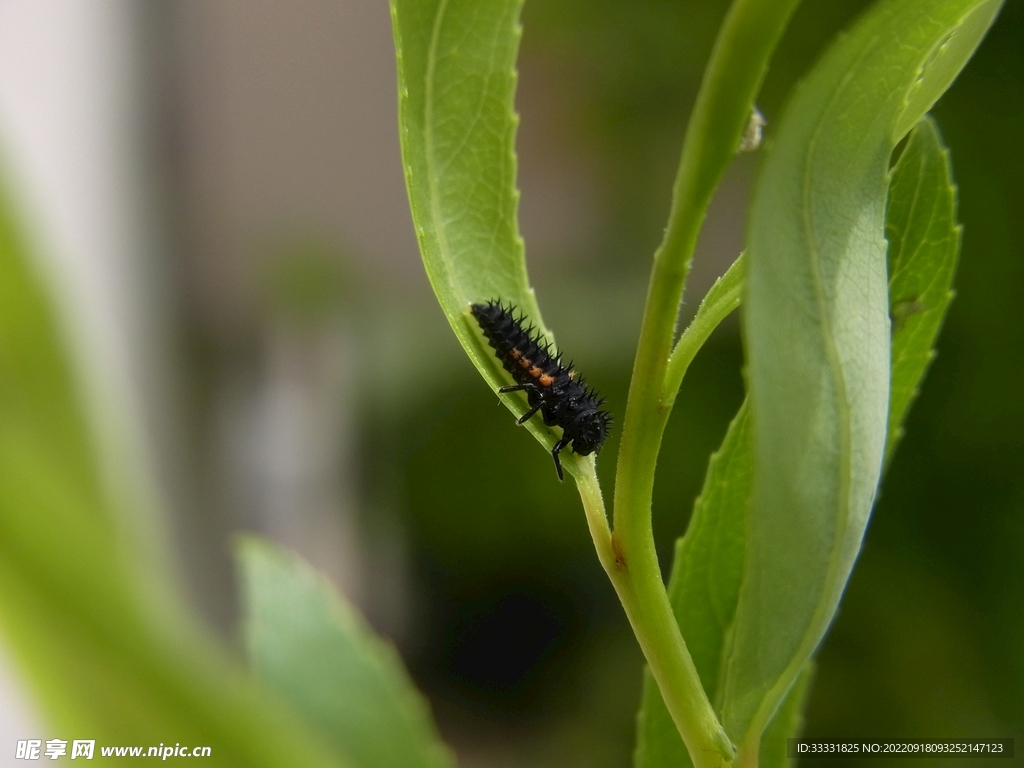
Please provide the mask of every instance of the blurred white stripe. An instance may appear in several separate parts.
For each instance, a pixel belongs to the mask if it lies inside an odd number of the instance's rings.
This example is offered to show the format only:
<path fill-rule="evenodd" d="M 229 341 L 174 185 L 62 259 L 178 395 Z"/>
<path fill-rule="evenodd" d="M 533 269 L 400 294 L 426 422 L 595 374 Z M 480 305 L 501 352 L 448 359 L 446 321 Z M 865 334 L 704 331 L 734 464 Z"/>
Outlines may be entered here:
<path fill-rule="evenodd" d="M 153 244 L 147 225 L 145 165 L 140 145 L 139 65 L 133 50 L 134 5 L 126 0 L 66 0 L 62 2 L 0 1 L 0 166 L 4 182 L 23 218 L 36 256 L 57 301 L 58 313 L 78 364 L 111 487 L 124 514 L 130 547 L 144 546 L 147 563 L 160 553 L 152 508 L 153 486 L 149 479 L 151 447 L 142 419 L 144 392 L 153 382 L 160 353 L 155 332 L 158 304 L 152 276 Z"/>
<path fill-rule="evenodd" d="M 145 389 L 157 375 L 160 348 L 155 342 L 156 293 L 147 280 L 153 245 L 146 224 L 146 180 L 139 139 L 139 65 L 133 49 L 135 6 L 126 0 L 0 0 L 0 169 L 3 184 L 22 217 L 40 269 L 57 299 L 59 317 L 79 368 L 84 399 L 95 429 L 113 506 L 123 515 L 126 550 L 147 561 L 149 574 L 165 572 L 166 561 L 150 471 L 150 445 L 142 417 Z M 14 755 L 15 744 L 5 739 L 26 704 L 13 689 L 9 674 L 0 676 L 1 763 Z"/>
<path fill-rule="evenodd" d="M 34 709 L 28 699 L 22 682 L 17 679 L 17 672 L 12 666 L 2 647 L 0 647 L 0 766 L 24 765 L 25 761 L 15 759 L 17 741 L 21 740 L 49 738 L 35 716 Z"/>

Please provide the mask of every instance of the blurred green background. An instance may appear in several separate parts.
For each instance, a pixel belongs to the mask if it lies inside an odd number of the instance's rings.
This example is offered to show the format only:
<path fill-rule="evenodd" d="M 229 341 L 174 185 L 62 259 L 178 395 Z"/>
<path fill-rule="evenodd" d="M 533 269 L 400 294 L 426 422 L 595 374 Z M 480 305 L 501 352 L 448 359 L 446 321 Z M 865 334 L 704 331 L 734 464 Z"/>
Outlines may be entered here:
<path fill-rule="evenodd" d="M 394 639 L 431 701 L 442 732 L 466 766 L 621 766 L 629 763 L 640 684 L 641 655 L 594 555 L 575 490 L 557 483 L 548 457 L 479 380 L 451 335 L 420 268 L 402 185 L 395 112 L 394 68 L 386 4 L 378 0 L 292 3 L 96 3 L 86 48 L 111 60 L 95 77 L 105 93 L 52 140 L 99 132 L 99 145 L 117 147 L 74 179 L 116 178 L 126 191 L 109 201 L 108 241 L 124 246 L 126 231 L 136 234 L 122 261 L 77 262 L 103 289 L 57 282 L 61 300 L 89 307 L 110 296 L 135 331 L 107 339 L 112 320 L 75 339 L 83 360 L 106 359 L 97 345 L 119 348 L 123 366 L 106 371 L 136 397 L 130 419 L 169 519 L 171 560 L 198 611 L 233 644 L 237 611 L 227 544 L 231 531 L 255 528 L 293 547 L 329 574 L 381 632 Z M 835 623 L 822 646 L 807 718 L 811 737 L 1016 737 L 1024 748 L 1024 246 L 1024 3 L 1010 2 L 971 64 L 934 111 L 952 153 L 964 231 L 956 298 L 902 444 L 883 485 L 863 552 Z M 522 230 L 538 298 L 558 339 L 621 417 L 651 255 L 660 238 L 683 129 L 725 2 L 533 0 L 524 8 L 518 108 Z M 662 451 L 655 497 L 655 528 L 665 570 L 673 542 L 684 530 L 708 460 L 742 398 L 741 345 L 734 317 L 699 355 L 681 391 Z M 73 236 L 47 238 L 60 204 L 39 191 L 19 112 L 46 101 L 45 81 L 18 99 L 33 77 L 4 54 L 0 123 L 13 180 L 51 252 L 82 246 Z M 782 42 L 759 103 L 771 129 L 795 80 L 865 3 L 837 0 L 803 5 Z M 711 208 L 683 316 L 742 248 L 744 207 L 759 158 L 738 158 Z M 0 12 L 0 42 L 26 26 L 55 57 L 62 41 L 32 25 L 30 3 L 14 3 Z M 8 710 L 31 720 L 31 696 L 8 682 Z M 598 463 L 609 489 L 618 440 L 614 434 Z M 67 185 L 71 206 L 93 187 Z"/>

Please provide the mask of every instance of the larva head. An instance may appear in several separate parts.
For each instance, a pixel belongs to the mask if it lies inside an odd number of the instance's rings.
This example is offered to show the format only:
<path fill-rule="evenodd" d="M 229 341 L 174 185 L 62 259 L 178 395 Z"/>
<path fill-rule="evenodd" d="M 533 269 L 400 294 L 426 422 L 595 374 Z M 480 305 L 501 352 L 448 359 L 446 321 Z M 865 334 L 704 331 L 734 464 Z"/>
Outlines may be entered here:
<path fill-rule="evenodd" d="M 608 435 L 612 420 L 610 414 L 596 408 L 585 412 L 575 419 L 570 430 L 573 441 L 572 445 L 574 453 L 585 456 L 594 453 L 599 453 L 602 446 Z"/>

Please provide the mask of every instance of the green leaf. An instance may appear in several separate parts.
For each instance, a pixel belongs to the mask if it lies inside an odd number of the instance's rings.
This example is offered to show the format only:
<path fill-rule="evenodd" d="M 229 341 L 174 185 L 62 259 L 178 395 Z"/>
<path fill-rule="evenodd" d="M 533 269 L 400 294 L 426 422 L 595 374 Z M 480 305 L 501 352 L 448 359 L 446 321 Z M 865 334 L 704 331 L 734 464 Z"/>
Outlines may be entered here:
<path fill-rule="evenodd" d="M 713 704 L 718 704 L 726 636 L 734 618 L 744 563 L 744 517 L 750 492 L 752 466 L 749 407 L 746 400 L 731 424 L 721 447 L 711 458 L 702 492 L 696 503 L 687 534 L 678 541 L 668 588 L 670 601 L 703 686 Z M 645 669 L 644 692 L 638 727 L 638 740 L 635 761 L 636 768 L 655 768 L 691 765 L 690 758 L 649 671 Z"/>
<path fill-rule="evenodd" d="M 952 180 L 949 157 L 933 121 L 925 118 L 913 131 L 894 169 L 889 191 L 886 231 L 889 247 L 888 256 L 889 286 L 893 332 L 892 349 L 892 376 L 886 459 L 890 459 L 902 434 L 902 424 L 934 353 L 933 346 L 953 294 L 951 287 L 957 264 L 961 230 L 956 221 L 956 191 Z"/>
<path fill-rule="evenodd" d="M 413 219 L 427 275 L 450 325 L 475 366 L 495 390 L 511 382 L 469 313 L 470 304 L 495 299 L 514 303 L 551 343 L 554 335 L 545 327 L 527 275 L 523 242 L 518 230 L 515 137 L 518 121 L 513 105 L 517 77 L 514 67 L 522 30 L 518 21 L 523 0 L 390 0 L 399 78 L 399 118 L 403 163 Z M 538 419 L 531 419 L 524 426 L 550 450 L 558 437 Z M 517 417 L 527 411 L 526 398 L 518 393 L 501 397 Z M 592 464 L 593 457 L 563 456 L 566 467 L 572 471 L 580 463 Z"/>
<path fill-rule="evenodd" d="M 858 552 L 878 484 L 886 442 L 890 364 L 890 336 L 884 231 L 889 159 L 894 146 L 921 117 L 966 62 L 1000 7 L 998 0 L 883 0 L 832 46 L 798 90 L 781 118 L 756 188 L 749 226 L 745 329 L 753 429 L 754 485 L 747 530 L 746 562 L 724 681 L 722 714 L 726 730 L 748 754 L 830 623 Z"/>
<path fill-rule="evenodd" d="M 933 355 L 932 348 L 951 296 L 950 286 L 955 271 L 960 232 L 955 220 L 955 189 L 952 184 L 948 156 L 931 118 L 919 121 L 891 174 L 886 217 L 890 282 L 890 313 L 893 318 L 891 375 L 892 387 L 887 453 L 891 455 L 900 425 Z M 718 451 L 711 459 L 701 497 L 697 501 L 687 534 L 678 542 L 668 589 L 673 607 L 708 696 L 719 708 L 724 643 L 736 611 L 743 566 L 745 505 L 751 486 L 749 410 L 745 401 Z M 638 727 L 637 768 L 690 764 L 688 755 L 649 673 L 645 671 L 644 692 Z M 761 765 L 771 765 L 785 759 L 785 740 L 798 733 L 797 720 L 810 676 L 805 673 L 793 687 L 762 738 Z M 770 745 L 772 727 L 786 723 L 789 730 L 775 746 Z M 703 303 L 712 305 L 711 291 Z"/>
<path fill-rule="evenodd" d="M 395 649 L 374 634 L 328 582 L 299 557 L 263 539 L 248 536 L 240 540 L 237 551 L 246 612 L 245 635 L 251 658 L 262 679 L 294 704 L 310 724 L 316 727 L 355 768 L 390 768 L 397 765 L 413 768 L 446 768 L 455 762 L 436 734 L 426 703 L 410 680 Z"/>
<path fill-rule="evenodd" d="M 905 413 L 932 356 L 931 348 L 951 296 L 950 287 L 956 264 L 960 230 L 955 223 L 955 190 L 951 181 L 948 153 L 943 147 L 932 119 L 924 118 L 913 131 L 891 175 L 886 225 L 890 279 L 890 312 L 894 319 L 889 453 L 895 445 L 895 431 Z M 697 501 L 686 536 L 678 542 L 669 585 L 670 598 L 685 639 L 711 701 L 718 697 L 725 639 L 735 613 L 743 567 L 745 506 L 751 486 L 749 409 L 745 401 L 718 451 L 711 459 L 701 497 Z M 650 675 L 646 671 L 638 731 L 637 768 L 689 764 L 689 758 Z M 785 738 L 795 737 L 800 706 L 810 676 L 804 676 L 795 684 L 762 739 L 761 766 L 779 764 L 785 757 Z M 775 746 L 769 746 L 771 728 L 786 723 L 789 730 Z"/>
<path fill-rule="evenodd" d="M 154 590 L 153 575 L 142 571 L 127 532 L 121 529 L 100 481 L 93 441 L 81 409 L 82 402 L 48 297 L 34 270 L 11 214 L 9 200 L 0 195 L 0 630 L 7 650 L 29 682 L 54 735 L 81 735 L 96 739 L 99 745 L 175 743 L 209 746 L 220 764 L 244 766 L 337 765 L 307 729 L 223 656 L 170 598 L 166 585 Z"/>
<path fill-rule="evenodd" d="M 804 711 L 809 690 L 814 674 L 814 662 L 808 661 L 805 665 L 796 681 L 790 689 L 785 698 L 766 728 L 761 741 L 758 768 L 790 768 L 792 761 L 787 755 L 787 739 L 798 738 L 804 730 Z"/>

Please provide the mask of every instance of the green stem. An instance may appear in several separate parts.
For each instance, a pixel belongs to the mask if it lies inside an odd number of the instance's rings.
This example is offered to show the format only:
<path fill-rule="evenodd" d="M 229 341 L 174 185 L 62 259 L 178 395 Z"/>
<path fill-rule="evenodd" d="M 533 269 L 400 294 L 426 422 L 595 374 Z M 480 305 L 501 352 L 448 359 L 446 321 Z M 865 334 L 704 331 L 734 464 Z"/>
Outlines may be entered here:
<path fill-rule="evenodd" d="M 701 685 L 698 674 L 684 645 L 665 588 L 651 589 L 647 586 L 653 581 L 660 584 L 660 570 L 653 548 L 644 556 L 632 558 L 628 567 L 609 527 L 602 496 L 593 465 L 576 477 L 590 531 L 601 563 L 613 584 L 665 701 L 691 752 L 698 749 L 703 760 L 694 760 L 695 766 L 726 766 L 732 763 L 733 747 L 720 725 Z"/>
<path fill-rule="evenodd" d="M 668 226 L 661 246 L 656 251 L 627 406 L 618 466 L 614 528 L 629 542 L 650 525 L 649 502 L 657 454 L 667 414 L 661 397 L 678 311 L 698 232 L 714 189 L 738 147 L 772 50 L 798 0 L 736 0 L 728 13 L 713 51 L 689 126 L 676 179 Z"/>
<path fill-rule="evenodd" d="M 693 320 L 680 337 L 670 357 L 667 367 L 662 402 L 667 409 L 672 407 L 688 367 L 697 353 L 717 326 L 733 311 L 738 308 L 742 300 L 742 291 L 746 273 L 746 262 L 742 253 L 722 277 L 718 279 L 703 299 Z"/>
<path fill-rule="evenodd" d="M 626 554 L 617 544 L 613 533 L 613 547 L 617 554 L 616 570 L 609 574 L 668 710 L 690 754 L 695 768 L 722 768 L 733 765 L 735 749 L 720 723 L 702 685 L 697 671 L 680 633 L 680 629 L 663 585 L 658 561 L 653 546 Z"/>
<path fill-rule="evenodd" d="M 739 145 L 771 54 L 798 0 L 734 0 L 720 31 L 689 124 L 674 188 L 672 205 L 664 240 L 656 252 L 630 388 L 617 469 L 612 542 L 616 566 L 611 576 L 665 701 L 696 766 L 732 764 L 732 752 L 722 755 L 723 732 L 702 688 L 666 594 L 654 546 L 651 511 L 655 464 L 672 402 L 663 398 L 677 315 L 699 230 L 714 190 Z"/>
<path fill-rule="evenodd" d="M 600 562 L 606 571 L 610 573 L 614 566 L 615 557 L 612 547 L 612 538 L 604 503 L 593 462 L 584 471 L 579 473 L 573 472 L 583 504 L 588 525 Z"/>
<path fill-rule="evenodd" d="M 739 747 L 736 758 L 736 768 L 757 768 L 758 764 L 760 749 L 760 731 L 756 735 L 752 732 Z"/>

